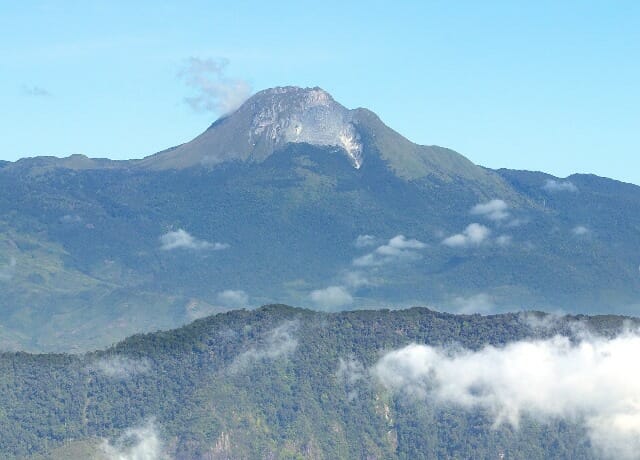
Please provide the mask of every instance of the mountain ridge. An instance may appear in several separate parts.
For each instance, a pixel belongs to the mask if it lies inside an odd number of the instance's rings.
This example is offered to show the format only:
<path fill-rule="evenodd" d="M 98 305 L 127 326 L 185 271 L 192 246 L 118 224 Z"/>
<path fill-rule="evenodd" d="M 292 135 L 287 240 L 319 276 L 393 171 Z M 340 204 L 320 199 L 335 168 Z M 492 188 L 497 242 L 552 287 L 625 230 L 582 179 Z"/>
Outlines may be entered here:
<path fill-rule="evenodd" d="M 189 167 L 158 169 L 141 165 L 142 160 L 113 161 L 74 156 L 62 160 L 42 157 L 5 164 L 0 169 L 0 339 L 3 348 L 53 351 L 82 350 L 109 344 L 135 332 L 176 326 L 208 313 L 235 307 L 281 302 L 332 310 L 393 305 L 434 305 L 454 311 L 501 311 L 526 308 L 568 311 L 634 313 L 640 308 L 640 187 L 583 175 L 560 179 L 543 173 L 484 169 L 449 149 L 412 144 L 366 109 L 354 109 L 352 121 L 362 147 L 362 165 L 357 169 L 345 150 L 321 137 L 321 146 L 306 142 L 271 144 L 258 156 L 202 166 L 198 160 Z M 224 131 L 230 142 L 247 145 L 252 117 L 234 120 L 243 130 Z M 328 113 L 325 107 L 309 117 L 314 124 Z M 157 155 L 180 153 L 178 146 Z M 321 103 L 334 104 L 322 94 Z M 246 114 L 254 114 L 249 103 Z"/>
<path fill-rule="evenodd" d="M 107 349 L 77 355 L 55 354 L 0 353 L 0 396 L 4 402 L 0 425 L 0 454 L 5 458 L 37 459 L 112 458 L 105 454 L 130 448 L 178 460 L 260 458 L 494 458 L 502 451 L 510 458 L 602 458 L 587 437 L 582 421 L 575 415 L 563 418 L 523 415 L 518 427 L 496 422 L 491 410 L 444 404 L 395 391 L 378 381 L 374 369 L 390 351 L 418 346 L 474 351 L 486 349 L 505 350 L 513 343 L 551 343 L 559 335 L 580 341 L 580 332 L 590 331 L 604 340 L 614 338 L 640 320 L 616 316 L 559 316 L 540 313 L 511 313 L 496 315 L 455 315 L 419 307 L 401 310 L 367 310 L 329 313 L 282 305 L 268 305 L 252 310 L 235 310 L 202 318 L 178 329 L 134 335 Z"/>

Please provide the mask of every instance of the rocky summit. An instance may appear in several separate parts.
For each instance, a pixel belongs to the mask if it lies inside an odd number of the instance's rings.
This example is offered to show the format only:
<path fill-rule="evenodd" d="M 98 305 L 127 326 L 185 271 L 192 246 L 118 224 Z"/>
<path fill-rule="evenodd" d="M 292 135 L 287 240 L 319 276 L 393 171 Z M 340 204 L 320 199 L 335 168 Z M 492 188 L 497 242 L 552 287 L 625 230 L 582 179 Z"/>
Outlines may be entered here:
<path fill-rule="evenodd" d="M 197 165 L 211 166 L 222 162 L 235 160 L 260 162 L 288 143 L 305 143 L 318 146 L 336 147 L 342 149 L 356 169 L 361 167 L 363 160 L 363 148 L 357 128 L 354 122 L 354 113 L 335 101 L 326 91 L 319 88 L 278 87 L 261 91 L 249 99 L 236 111 L 218 120 L 202 134 L 190 142 L 146 159 L 141 164 L 155 169 L 182 168 Z"/>

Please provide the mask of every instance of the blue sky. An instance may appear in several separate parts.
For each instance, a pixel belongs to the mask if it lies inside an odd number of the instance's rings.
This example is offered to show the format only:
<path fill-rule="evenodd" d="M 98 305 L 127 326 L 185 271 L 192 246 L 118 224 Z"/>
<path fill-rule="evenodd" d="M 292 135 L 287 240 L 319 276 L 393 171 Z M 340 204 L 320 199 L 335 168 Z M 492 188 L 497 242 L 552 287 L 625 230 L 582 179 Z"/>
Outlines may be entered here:
<path fill-rule="evenodd" d="M 320 86 L 349 108 L 363 106 L 375 111 L 387 124 L 415 142 L 451 147 L 480 165 L 546 171 L 563 177 L 573 172 L 588 172 L 640 184 L 640 1 L 487 1 L 323 2 L 101 1 L 0 1 L 0 158 L 12 160 L 25 156 L 82 154 L 114 158 L 138 158 L 186 141 L 203 131 L 219 115 L 211 111 L 195 111 L 184 101 L 195 93 L 181 73 L 189 58 L 225 60 L 224 79 L 249 84 L 254 91 L 281 85 Z"/>

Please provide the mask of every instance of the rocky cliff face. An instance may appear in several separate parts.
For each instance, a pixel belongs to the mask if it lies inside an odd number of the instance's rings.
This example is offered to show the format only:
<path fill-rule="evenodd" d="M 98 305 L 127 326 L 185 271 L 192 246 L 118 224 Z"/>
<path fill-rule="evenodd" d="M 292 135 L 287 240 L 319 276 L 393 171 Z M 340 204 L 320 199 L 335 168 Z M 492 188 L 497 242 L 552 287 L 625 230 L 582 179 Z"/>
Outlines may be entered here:
<path fill-rule="evenodd" d="M 267 144 L 273 151 L 287 143 L 305 143 L 321 146 L 332 146 L 342 148 L 347 154 L 356 170 L 361 167 L 363 159 L 363 148 L 357 131 L 352 122 L 351 112 L 337 102 L 325 91 L 319 88 L 305 89 L 293 87 L 267 89 L 254 97 L 248 108 L 253 112 L 252 123 L 249 132 L 249 140 L 252 145 Z"/>

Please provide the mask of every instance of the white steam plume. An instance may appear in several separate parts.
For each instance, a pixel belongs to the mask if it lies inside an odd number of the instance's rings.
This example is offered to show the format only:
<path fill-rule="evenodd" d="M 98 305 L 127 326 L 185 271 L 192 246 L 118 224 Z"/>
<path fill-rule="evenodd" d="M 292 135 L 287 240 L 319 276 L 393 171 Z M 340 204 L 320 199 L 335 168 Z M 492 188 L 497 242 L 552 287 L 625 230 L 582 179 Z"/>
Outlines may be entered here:
<path fill-rule="evenodd" d="M 200 112 L 213 112 L 223 116 L 236 110 L 244 101 L 248 99 L 252 92 L 251 86 L 246 80 L 234 78 L 228 78 L 225 74 L 229 61 L 225 59 L 203 59 L 192 57 L 186 61 L 184 68 L 180 71 L 179 76 L 183 78 L 187 85 L 194 89 L 196 94 L 191 97 L 185 98 L 185 102 L 194 110 Z"/>

